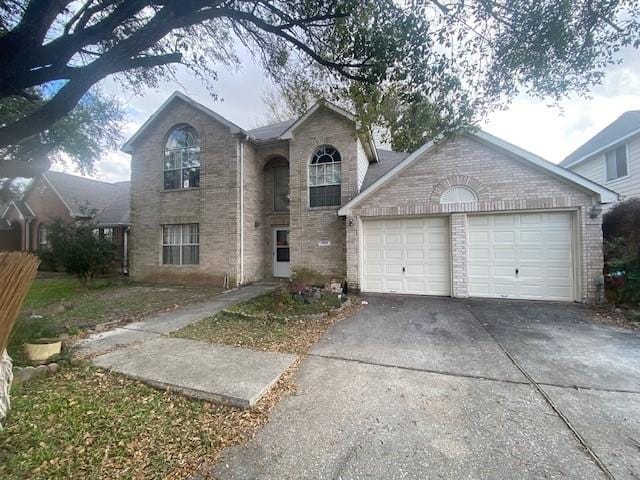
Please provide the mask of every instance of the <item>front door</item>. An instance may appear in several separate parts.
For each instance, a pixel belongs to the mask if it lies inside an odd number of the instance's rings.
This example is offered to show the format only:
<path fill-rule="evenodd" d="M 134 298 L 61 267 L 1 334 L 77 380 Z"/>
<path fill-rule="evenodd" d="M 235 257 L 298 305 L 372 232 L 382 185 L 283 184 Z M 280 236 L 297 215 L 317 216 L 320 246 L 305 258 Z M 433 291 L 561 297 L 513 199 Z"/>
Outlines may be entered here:
<path fill-rule="evenodd" d="M 289 234 L 289 228 L 285 227 L 278 227 L 273 229 L 273 277 L 290 277 L 290 257 Z"/>

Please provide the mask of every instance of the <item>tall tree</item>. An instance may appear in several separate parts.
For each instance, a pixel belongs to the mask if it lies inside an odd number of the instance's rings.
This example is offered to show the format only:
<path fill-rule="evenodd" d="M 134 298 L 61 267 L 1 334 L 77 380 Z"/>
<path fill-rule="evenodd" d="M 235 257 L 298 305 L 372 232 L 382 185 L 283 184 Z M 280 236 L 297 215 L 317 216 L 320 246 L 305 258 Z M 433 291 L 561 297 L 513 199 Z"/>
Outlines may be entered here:
<path fill-rule="evenodd" d="M 616 61 L 619 48 L 628 45 L 638 46 L 638 0 L 452 0 L 446 3 L 436 0 L 208 0 L 0 0 L 0 102 L 21 97 L 38 105 L 32 110 L 0 124 L 0 153 L 47 131 L 68 115 L 94 85 L 111 74 L 126 88 L 140 91 L 172 76 L 176 64 L 185 64 L 213 88 L 218 67 L 237 63 L 233 45 L 240 40 L 260 57 L 267 72 L 277 79 L 285 78 L 293 65 L 312 63 L 305 76 L 321 75 L 323 82 L 341 87 L 345 79 L 355 83 L 361 112 L 377 112 L 369 103 L 387 101 L 386 93 L 392 91 L 398 105 L 421 102 L 445 117 L 453 113 L 481 110 L 489 105 L 502 104 L 519 91 L 556 98 L 571 90 L 583 93 L 600 80 L 607 66 Z M 34 98 L 31 90 L 35 88 L 51 93 Z"/>

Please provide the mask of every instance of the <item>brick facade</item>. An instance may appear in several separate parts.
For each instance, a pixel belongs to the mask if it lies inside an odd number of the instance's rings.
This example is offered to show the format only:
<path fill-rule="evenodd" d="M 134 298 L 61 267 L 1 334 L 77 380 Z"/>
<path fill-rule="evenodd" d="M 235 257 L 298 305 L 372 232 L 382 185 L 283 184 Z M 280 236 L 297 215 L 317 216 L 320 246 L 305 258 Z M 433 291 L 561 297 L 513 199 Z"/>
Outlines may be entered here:
<path fill-rule="evenodd" d="M 358 155 L 362 156 L 354 122 L 328 108 L 321 107 L 294 130 L 291 139 L 255 142 L 242 133 L 231 134 L 229 126 L 182 100 L 174 100 L 136 140 L 132 161 L 131 211 L 132 221 L 130 251 L 132 276 L 137 279 L 220 282 L 226 274 L 230 285 L 252 282 L 273 275 L 273 227 L 289 226 L 291 269 L 307 269 L 324 278 L 347 279 L 352 288 L 358 288 L 362 222 L 371 217 L 448 215 L 451 232 L 452 296 L 467 297 L 467 215 L 484 212 L 509 212 L 556 209 L 574 211 L 580 298 L 586 302 L 595 301 L 602 290 L 602 244 L 601 217 L 590 218 L 591 207 L 599 201 L 595 195 L 470 135 L 455 136 L 443 141 L 358 204 L 347 217 L 337 215 L 338 207 L 310 208 L 308 176 L 310 159 L 316 147 L 330 144 L 340 152 L 342 160 L 341 204 L 345 205 L 358 194 Z M 164 192 L 162 182 L 163 145 L 169 132 L 179 124 L 189 124 L 199 132 L 201 153 L 200 188 Z M 200 223 L 200 264 L 193 266 L 168 266 L 161 263 L 161 225 L 173 223 Z M 289 169 L 289 211 L 275 212 L 273 206 L 273 168 L 287 165 Z M 475 192 L 478 202 L 466 204 L 439 204 L 442 195 L 450 186 L 466 186 Z"/>
<path fill-rule="evenodd" d="M 323 107 L 296 129 L 293 140 L 257 144 L 247 140 L 243 134 L 232 134 L 228 127 L 178 98 L 172 102 L 136 142 L 132 158 L 131 197 L 130 273 L 133 278 L 154 281 L 199 281 L 219 284 L 227 274 L 230 285 L 253 282 L 273 275 L 273 227 L 290 226 L 291 268 L 307 268 L 324 277 L 341 279 L 345 277 L 346 259 L 345 219 L 337 215 L 338 207 L 310 208 L 307 181 L 309 162 L 314 151 L 319 145 L 330 144 L 337 148 L 342 156 L 342 205 L 357 194 L 357 152 L 355 123 Z M 174 127 L 183 124 L 191 125 L 198 132 L 201 152 L 200 188 L 165 191 L 162 184 L 164 145 L 167 137 Z M 198 223 L 200 227 L 200 265 L 188 266 L 162 265 L 161 238 L 162 224 Z M 289 165 L 289 212 L 273 211 L 273 167 Z M 318 241 L 329 241 L 330 246 L 319 246 Z"/>
<path fill-rule="evenodd" d="M 183 102 L 176 100 L 170 104 L 160 117 L 145 131 L 143 136 L 137 143 L 131 164 L 131 218 L 130 249 L 130 274 L 134 279 L 154 281 L 177 281 L 222 283 L 224 276 L 228 276 L 230 285 L 234 285 L 240 277 L 239 255 L 240 251 L 239 224 L 239 138 L 231 134 L 226 126 Z M 163 190 L 163 165 L 165 140 L 175 126 L 188 123 L 198 131 L 201 152 L 200 188 Z M 162 265 L 162 225 L 199 223 L 200 239 L 200 252 L 199 265 L 187 266 Z"/>
<path fill-rule="evenodd" d="M 590 219 L 591 207 L 599 201 L 592 193 L 588 193 L 562 179 L 553 177 L 494 147 L 489 146 L 470 136 L 464 135 L 447 139 L 425 154 L 356 206 L 351 213 L 347 235 L 348 242 L 347 267 L 349 283 L 356 288 L 359 283 L 359 225 L 368 217 L 385 217 L 444 214 L 450 214 L 452 257 L 452 291 L 454 296 L 467 297 L 467 244 L 466 218 L 468 214 L 484 212 L 512 212 L 545 209 L 569 210 L 574 212 L 576 228 L 580 290 L 580 299 L 585 302 L 600 301 L 603 263 L 601 216 Z M 475 191 L 479 201 L 469 204 L 439 204 L 440 197 L 447 187 L 463 184 Z"/>

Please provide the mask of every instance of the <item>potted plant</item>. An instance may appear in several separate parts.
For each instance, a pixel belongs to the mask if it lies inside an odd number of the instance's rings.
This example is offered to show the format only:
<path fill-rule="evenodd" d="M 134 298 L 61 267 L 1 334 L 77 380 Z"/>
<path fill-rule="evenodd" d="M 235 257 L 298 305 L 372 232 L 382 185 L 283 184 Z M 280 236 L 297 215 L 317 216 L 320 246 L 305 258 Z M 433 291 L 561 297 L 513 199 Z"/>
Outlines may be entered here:
<path fill-rule="evenodd" d="M 55 356 L 60 354 L 62 347 L 62 341 L 58 338 L 39 338 L 24 344 L 25 353 L 30 361 L 36 363 L 42 363 Z"/>

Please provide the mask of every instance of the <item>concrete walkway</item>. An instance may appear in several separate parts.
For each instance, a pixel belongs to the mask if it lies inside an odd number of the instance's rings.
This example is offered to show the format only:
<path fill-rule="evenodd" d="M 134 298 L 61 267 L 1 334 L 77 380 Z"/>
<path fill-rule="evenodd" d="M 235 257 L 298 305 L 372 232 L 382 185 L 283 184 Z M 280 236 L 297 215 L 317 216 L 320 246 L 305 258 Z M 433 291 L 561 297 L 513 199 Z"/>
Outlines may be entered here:
<path fill-rule="evenodd" d="M 169 337 L 168 334 L 216 313 L 231 305 L 254 297 L 270 290 L 275 286 L 267 284 L 257 284 L 221 294 L 210 301 L 196 304 L 106 332 L 94 334 L 75 345 L 75 353 L 77 357 L 89 359 L 97 366 L 117 372 L 151 385 L 209 401 L 245 408 L 253 406 L 269 389 L 295 360 L 297 356 L 268 352 L 263 352 L 191 340 Z"/>

